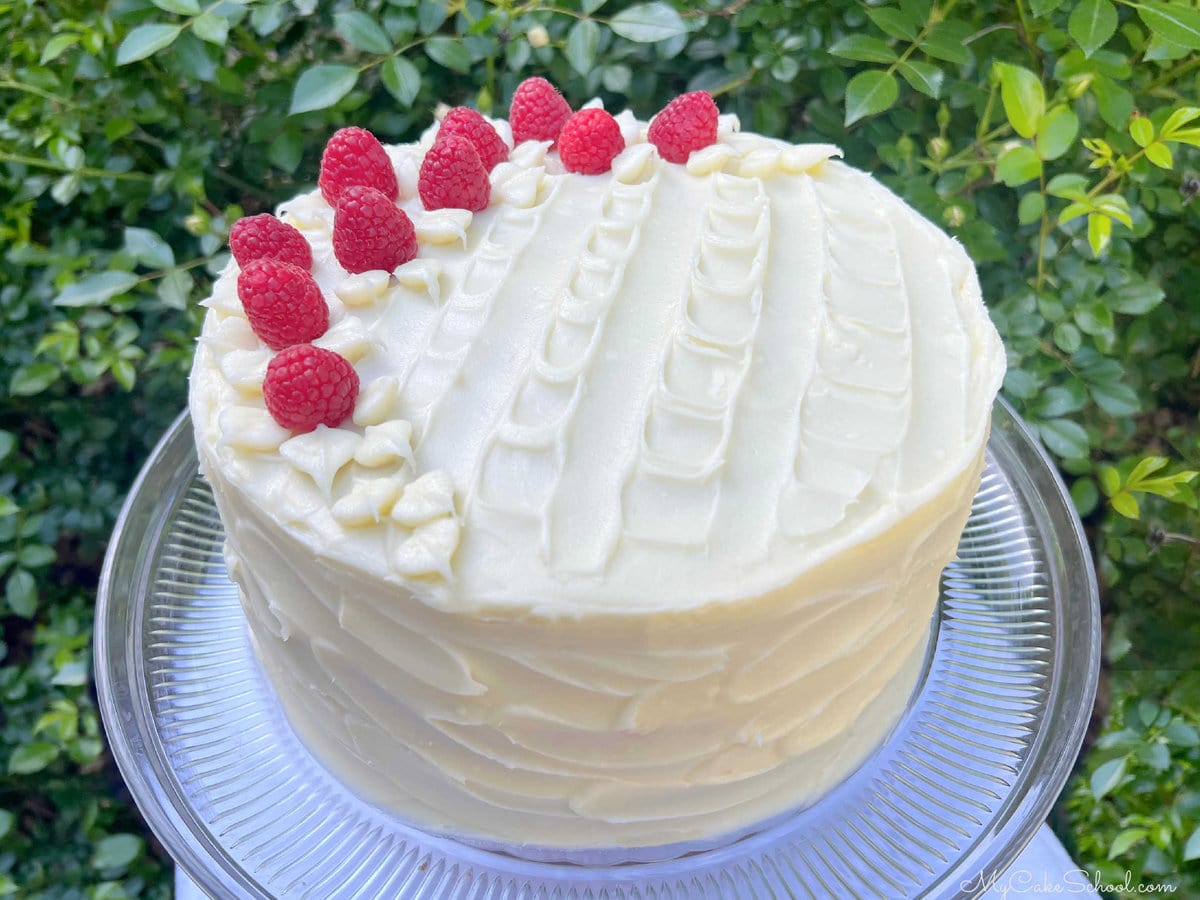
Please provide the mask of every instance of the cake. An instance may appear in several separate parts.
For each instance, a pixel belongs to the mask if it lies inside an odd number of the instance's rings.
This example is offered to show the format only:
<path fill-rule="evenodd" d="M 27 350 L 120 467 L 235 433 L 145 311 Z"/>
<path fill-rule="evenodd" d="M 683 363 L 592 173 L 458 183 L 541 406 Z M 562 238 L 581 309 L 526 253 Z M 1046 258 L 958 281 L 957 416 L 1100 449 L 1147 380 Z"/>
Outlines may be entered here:
<path fill-rule="evenodd" d="M 242 232 L 242 253 L 215 282 L 196 350 L 189 399 L 199 460 L 225 525 L 228 572 L 239 588 L 253 648 L 295 733 L 320 762 L 363 799 L 422 829 L 491 845 L 543 848 L 642 848 L 721 839 L 812 803 L 860 766 L 902 717 L 927 660 L 942 568 L 952 559 L 982 473 L 992 405 L 1004 371 L 1004 351 L 983 305 L 974 267 L 961 246 L 827 144 L 791 144 L 740 130 L 736 119 L 689 94 L 648 123 L 592 105 L 564 113 L 539 78 L 507 121 L 455 110 L 415 143 L 384 147 L 362 130 L 339 132 L 322 165 L 321 189 L 301 194 Z M 287 355 L 293 374 L 312 362 L 316 418 L 293 420 L 272 381 Z M 252 312 L 287 291 L 287 267 L 298 269 L 294 323 Z M 368 190 L 352 191 L 358 158 Z M 351 228 L 360 201 L 368 224 Z"/>

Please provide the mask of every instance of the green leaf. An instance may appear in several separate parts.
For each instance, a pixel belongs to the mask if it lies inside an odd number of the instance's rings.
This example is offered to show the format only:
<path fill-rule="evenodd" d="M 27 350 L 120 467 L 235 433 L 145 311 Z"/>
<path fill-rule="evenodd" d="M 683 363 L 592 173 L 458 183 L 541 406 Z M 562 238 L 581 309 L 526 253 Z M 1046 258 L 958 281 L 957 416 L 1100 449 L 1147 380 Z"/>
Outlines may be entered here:
<path fill-rule="evenodd" d="M 1174 110 L 1164 122 L 1160 132 L 1161 137 L 1166 139 L 1183 128 L 1183 126 L 1200 117 L 1200 107 L 1191 107 L 1185 106 Z"/>
<path fill-rule="evenodd" d="M 935 99 L 939 97 L 944 79 L 944 74 L 942 70 L 931 63 L 907 60 L 899 64 L 898 71 L 913 88 L 919 92 Z"/>
<path fill-rule="evenodd" d="M 1149 831 L 1144 828 L 1127 828 L 1118 833 L 1110 846 L 1107 858 L 1113 860 L 1123 855 L 1135 845 L 1144 841 L 1148 837 Z"/>
<path fill-rule="evenodd" d="M 893 7 L 867 7 L 866 12 L 875 25 L 890 36 L 908 41 L 915 41 L 922 23 L 903 10 Z"/>
<path fill-rule="evenodd" d="M 1175 142 L 1185 143 L 1194 146 L 1200 146 L 1200 127 L 1193 129 L 1185 129 L 1174 132 L 1169 139 Z"/>
<path fill-rule="evenodd" d="M 451 5 L 447 0 L 421 0 L 418 6 L 418 28 L 421 34 L 429 35 L 437 31 L 450 15 Z"/>
<path fill-rule="evenodd" d="M 18 561 L 21 566 L 31 569 L 43 568 L 54 562 L 56 558 L 56 553 L 52 547 L 36 543 L 23 546 L 17 557 Z"/>
<path fill-rule="evenodd" d="M 390 57 L 381 67 L 381 79 L 386 89 L 405 107 L 410 107 L 417 96 L 421 85 L 421 78 L 419 70 L 412 62 L 402 56 Z"/>
<path fill-rule="evenodd" d="M 1085 176 L 1073 173 L 1064 173 L 1056 176 L 1048 181 L 1046 190 L 1049 195 L 1065 199 L 1080 200 L 1086 197 L 1088 181 Z"/>
<path fill-rule="evenodd" d="M 201 12 L 201 8 L 198 0 L 152 0 L 154 6 L 165 11 L 187 16 L 198 16 Z"/>
<path fill-rule="evenodd" d="M 1111 498 L 1110 503 L 1113 509 L 1125 518 L 1136 520 L 1140 515 L 1140 508 L 1135 498 L 1129 493 L 1123 491 L 1116 494 Z"/>
<path fill-rule="evenodd" d="M 1168 724 L 1164 730 L 1164 735 L 1169 743 L 1173 746 L 1184 748 L 1192 748 L 1200 746 L 1200 732 L 1193 726 L 1185 722 L 1177 720 Z"/>
<path fill-rule="evenodd" d="M 1131 228 L 1133 223 L 1128 204 L 1126 198 L 1118 194 L 1102 194 L 1094 199 L 1094 206 L 1097 211 L 1114 219 Z"/>
<path fill-rule="evenodd" d="M 15 434 L 10 431 L 0 429 L 0 462 L 8 458 L 15 449 L 17 444 L 17 439 Z"/>
<path fill-rule="evenodd" d="M 156 269 L 169 269 L 175 265 L 175 258 L 172 247 L 156 233 L 147 229 L 130 226 L 126 227 L 124 235 L 126 251 L 139 262 L 148 267 Z"/>
<path fill-rule="evenodd" d="M 97 842 L 93 850 L 91 861 L 92 868 L 98 870 L 123 869 L 127 867 L 141 855 L 144 845 L 143 839 L 133 834 L 112 834 Z"/>
<path fill-rule="evenodd" d="M 1059 418 L 1041 422 L 1038 426 L 1038 432 L 1047 448 L 1060 457 L 1066 459 L 1087 458 L 1090 446 L 1086 430 L 1076 422 Z"/>
<path fill-rule="evenodd" d="M 294 86 L 289 115 L 323 109 L 333 106 L 355 87 L 358 77 L 358 70 L 352 66 L 328 64 L 320 64 L 307 69 L 301 73 Z"/>
<path fill-rule="evenodd" d="M 290 129 L 282 131 L 273 138 L 268 148 L 268 157 L 272 164 L 283 171 L 290 173 L 294 173 L 302 158 L 303 152 L 303 138 L 299 132 Z M 190 283 L 187 291 L 190 292 Z"/>
<path fill-rule="evenodd" d="M 1108 497 L 1114 497 L 1120 490 L 1120 476 L 1116 468 L 1110 465 L 1103 465 L 1097 471 L 1097 476 L 1102 492 Z"/>
<path fill-rule="evenodd" d="M 1001 83 L 1001 99 L 1009 122 L 1019 135 L 1026 138 L 1032 138 L 1036 132 L 1038 124 L 1045 110 L 1045 96 L 1043 87 L 1037 75 L 1024 67 L 998 62 L 993 65 Z"/>
<path fill-rule="evenodd" d="M 1116 312 L 1133 315 L 1141 315 L 1153 309 L 1163 301 L 1166 293 L 1161 286 L 1152 282 L 1141 280 L 1122 285 L 1110 292 L 1105 299 L 1108 306 Z"/>
<path fill-rule="evenodd" d="M 50 38 L 43 49 L 39 62 L 44 65 L 58 58 L 65 51 L 79 42 L 82 37 L 76 33 L 62 33 Z"/>
<path fill-rule="evenodd" d="M 32 774 L 43 770 L 59 756 L 59 748 L 54 744 L 47 742 L 31 742 L 17 746 L 9 757 L 8 770 L 9 774 L 25 775 Z"/>
<path fill-rule="evenodd" d="M 1045 210 L 1045 198 L 1040 192 L 1032 191 L 1022 196 L 1018 206 L 1018 223 L 1024 225 L 1031 224 L 1040 220 Z"/>
<path fill-rule="evenodd" d="M 454 38 L 439 35 L 429 39 L 425 46 L 426 55 L 432 60 L 445 68 L 462 73 L 469 72 L 471 64 L 470 52 L 465 44 Z"/>
<path fill-rule="evenodd" d="M 1111 0 L 1081 0 L 1072 11 L 1068 23 L 1068 32 L 1078 45 L 1086 57 L 1090 57 L 1112 37 L 1118 25 L 1118 14 Z"/>
<path fill-rule="evenodd" d="M 392 51 L 392 43 L 386 32 L 372 16 L 360 10 L 349 10 L 336 13 L 334 17 L 336 32 L 352 46 L 367 53 L 386 54 Z"/>
<path fill-rule="evenodd" d="M 60 373 L 58 368 L 54 364 L 45 362 L 36 362 L 19 367 L 12 375 L 9 386 L 9 393 L 15 396 L 33 396 L 46 390 L 58 380 Z"/>
<path fill-rule="evenodd" d="M 856 75 L 847 83 L 845 101 L 845 119 L 844 124 L 848 126 L 866 117 L 878 114 L 890 108 L 898 98 L 899 90 L 895 77 L 885 70 L 867 70 Z"/>
<path fill-rule="evenodd" d="M 582 0 L 581 4 L 581 8 L 584 13 L 589 15 L 593 13 L 603 6 L 608 0 Z"/>
<path fill-rule="evenodd" d="M 171 45 L 181 33 L 181 26 L 164 24 L 145 24 L 135 28 L 128 33 L 117 49 L 116 62 L 118 66 L 128 64 L 146 58 Z"/>
<path fill-rule="evenodd" d="M 971 51 L 962 41 L 965 36 L 954 21 L 939 23 L 918 46 L 924 53 L 931 57 L 963 66 L 970 65 L 973 59 Z"/>
<path fill-rule="evenodd" d="M 1138 116 L 1130 120 L 1128 128 L 1130 134 L 1139 147 L 1145 147 L 1154 139 L 1154 129 L 1153 124 L 1150 119 L 1144 116 Z"/>
<path fill-rule="evenodd" d="M 1033 15 L 1038 18 L 1042 18 L 1062 5 L 1065 0 L 1030 0 L 1030 8 Z"/>
<path fill-rule="evenodd" d="M 1173 155 L 1169 148 L 1164 144 L 1160 142 L 1154 142 L 1146 147 L 1146 157 L 1151 163 L 1160 168 L 1170 170 L 1174 168 L 1174 162 Z"/>
<path fill-rule="evenodd" d="M 898 59 L 898 55 L 884 40 L 867 35 L 851 34 L 836 41 L 828 48 L 831 54 L 841 57 L 860 61 L 882 63 L 891 63 Z"/>
<path fill-rule="evenodd" d="M 687 31 L 687 26 L 676 10 L 666 2 L 653 2 L 634 5 L 617 13 L 610 21 L 609 25 L 614 32 L 630 41 L 641 43 L 656 43 L 685 35 Z"/>
<path fill-rule="evenodd" d="M 1189 861 L 1200 858 L 1200 827 L 1197 827 L 1188 838 L 1183 847 L 1183 861 Z"/>
<path fill-rule="evenodd" d="M 1134 415 L 1141 411 L 1141 406 L 1137 393 L 1129 386 L 1118 383 L 1091 385 L 1090 391 L 1095 401 L 1108 415 L 1119 418 Z"/>
<path fill-rule="evenodd" d="M 1170 462 L 1166 457 L 1158 456 L 1148 456 L 1139 461 L 1131 471 L 1126 481 L 1127 486 L 1132 489 L 1139 483 L 1151 475 L 1167 466 Z"/>
<path fill-rule="evenodd" d="M 1015 187 L 1038 178 L 1042 171 L 1042 163 L 1034 149 L 1027 145 L 1018 145 L 1003 152 L 997 160 L 996 169 L 996 180 L 1011 187 Z"/>
<path fill-rule="evenodd" d="M 0 809 L 0 840 L 2 840 L 11 832 L 16 820 L 15 814 L 6 809 Z"/>
<path fill-rule="evenodd" d="M 1101 764 L 1092 774 L 1090 781 L 1090 788 L 1093 796 L 1097 801 L 1101 799 L 1114 789 L 1126 775 L 1126 757 L 1120 757 Z"/>
<path fill-rule="evenodd" d="M 592 19 L 581 19 L 574 24 L 569 32 L 564 50 L 564 55 L 570 65 L 578 74 L 585 76 L 589 74 L 594 66 L 600 39 L 600 26 Z"/>
<path fill-rule="evenodd" d="M 196 37 L 217 46 L 224 46 L 228 40 L 229 22 L 225 17 L 212 12 L 207 12 L 192 21 L 192 30 Z"/>
<path fill-rule="evenodd" d="M 1090 335 L 1098 335 L 1112 330 L 1114 323 L 1111 311 L 1101 302 L 1097 300 L 1082 304 L 1074 310 L 1074 320 L 1083 332 Z"/>
<path fill-rule="evenodd" d="M 1072 500 L 1078 513 L 1082 516 L 1089 516 L 1096 508 L 1099 501 L 1099 495 L 1095 482 L 1090 478 L 1080 478 L 1073 483 L 1070 490 Z"/>
<path fill-rule="evenodd" d="M 1069 106 L 1060 106 L 1051 110 L 1042 117 L 1037 126 L 1036 143 L 1037 153 L 1042 160 L 1048 161 L 1060 158 L 1071 148 L 1077 136 L 1079 128 L 1079 118 Z"/>
<path fill-rule="evenodd" d="M 1087 216 L 1088 234 L 1088 241 L 1094 255 L 1098 257 L 1105 251 L 1111 238 L 1112 219 L 1106 215 L 1098 213 L 1092 213 Z"/>
<path fill-rule="evenodd" d="M 69 285 L 62 290 L 53 301 L 55 306 L 66 307 L 100 306 L 113 297 L 127 292 L 138 283 L 139 277 L 129 272 L 111 270 L 89 276 L 78 282 Z"/>
<path fill-rule="evenodd" d="M 1180 3 L 1155 2 L 1155 0 L 1148 0 L 1136 6 L 1138 14 L 1146 26 L 1153 32 L 1165 40 L 1193 50 L 1200 49 L 1200 11 L 1190 4 Z"/>
<path fill-rule="evenodd" d="M 19 568 L 12 571 L 7 579 L 5 596 L 8 607 L 17 615 L 27 619 L 31 618 L 37 610 L 38 593 L 35 579 L 31 573 Z"/>
<path fill-rule="evenodd" d="M 1068 322 L 1061 322 L 1054 327 L 1053 334 L 1053 339 L 1056 345 L 1067 354 L 1074 354 L 1082 346 L 1082 334 L 1075 324 Z"/>

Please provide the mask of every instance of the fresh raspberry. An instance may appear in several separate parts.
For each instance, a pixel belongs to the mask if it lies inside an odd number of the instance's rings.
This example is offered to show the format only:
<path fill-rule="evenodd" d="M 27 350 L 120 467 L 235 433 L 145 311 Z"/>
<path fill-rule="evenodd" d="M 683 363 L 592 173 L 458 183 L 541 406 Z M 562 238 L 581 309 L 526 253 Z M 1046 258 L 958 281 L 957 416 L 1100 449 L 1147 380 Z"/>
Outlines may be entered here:
<path fill-rule="evenodd" d="M 263 385 L 263 393 L 268 411 L 280 426 L 298 432 L 310 432 L 320 424 L 335 428 L 352 414 L 359 388 L 359 378 L 349 361 L 336 352 L 308 344 L 296 344 L 279 352 L 269 363 Z"/>
<path fill-rule="evenodd" d="M 490 200 L 490 184 L 488 173 L 473 144 L 465 138 L 453 133 L 439 138 L 426 154 L 420 169 L 418 184 L 418 191 L 426 209 L 459 208 L 477 212 L 486 208 Z"/>
<path fill-rule="evenodd" d="M 565 123 L 572 114 L 570 106 L 554 86 L 543 77 L 530 77 L 519 84 L 511 101 L 509 118 L 514 144 L 529 140 L 538 141 L 556 141 Z"/>
<path fill-rule="evenodd" d="M 583 174 L 599 174 L 609 171 L 613 160 L 626 146 L 618 124 L 611 114 L 599 108 L 590 108 L 574 113 L 563 127 L 558 140 L 558 150 L 561 161 L 568 171 Z"/>
<path fill-rule="evenodd" d="M 255 334 L 275 351 L 295 344 L 311 342 L 326 332 L 329 319 L 328 305 L 310 271 L 289 263 L 267 258 L 250 261 L 240 272 L 237 282 L 238 295 Z"/>
<path fill-rule="evenodd" d="M 466 107 L 455 107 L 448 112 L 441 122 L 436 139 L 441 140 L 451 135 L 456 135 L 467 138 L 475 148 L 485 168 L 489 172 L 499 163 L 506 160 L 509 154 L 509 149 L 494 127 L 478 112 Z"/>
<path fill-rule="evenodd" d="M 418 245 L 414 226 L 406 213 L 392 200 L 375 188 L 351 185 L 342 192 L 335 214 L 332 241 L 335 257 L 348 272 L 357 273 L 380 269 L 390 271 L 416 257 Z"/>
<path fill-rule="evenodd" d="M 668 103 L 653 119 L 648 129 L 647 138 L 658 150 L 662 158 L 673 163 L 686 163 L 691 152 L 714 144 L 717 140 L 718 110 L 712 97 L 707 91 L 693 91 L 679 96 Z"/>
<path fill-rule="evenodd" d="M 323 152 L 318 183 L 323 197 L 331 206 L 335 206 L 342 191 L 352 185 L 373 187 L 395 202 L 399 197 L 399 185 L 393 166 L 383 147 L 375 136 L 365 129 L 353 126 L 340 129 L 330 138 Z"/>
<path fill-rule="evenodd" d="M 309 271 L 312 266 L 311 247 L 303 235 L 294 227 L 281 221 L 271 214 L 265 213 L 239 219 L 234 224 L 230 233 L 229 244 L 234 257 L 240 266 L 244 267 L 254 260 L 268 258 L 292 264 Z"/>

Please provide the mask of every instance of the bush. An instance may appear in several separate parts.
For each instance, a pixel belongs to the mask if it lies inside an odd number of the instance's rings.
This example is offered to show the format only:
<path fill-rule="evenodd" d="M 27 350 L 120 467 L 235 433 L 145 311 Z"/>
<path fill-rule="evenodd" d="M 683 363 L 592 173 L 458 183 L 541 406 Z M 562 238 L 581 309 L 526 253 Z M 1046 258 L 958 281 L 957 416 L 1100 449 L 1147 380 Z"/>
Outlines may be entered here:
<path fill-rule="evenodd" d="M 1016 3 L 906 0 L 884 4 L 785 2 L 630 3 L 617 0 L 384 2 L 118 0 L 98 14 L 90 3 L 54 1 L 0 4 L 0 26 L 10 51 L 0 65 L 2 234 L 0 381 L 8 393 L 0 417 L 0 690 L 6 711 L 0 733 L 0 892 L 40 896 L 161 896 L 167 888 L 164 860 L 148 848 L 105 754 L 89 682 L 90 619 L 98 563 L 120 501 L 153 442 L 184 403 L 185 380 L 201 299 L 224 262 L 228 224 L 244 213 L 260 212 L 313 182 L 323 141 L 336 126 L 361 123 L 392 142 L 414 139 L 440 101 L 502 114 L 518 81 L 544 73 L 577 104 L 594 95 L 647 116 L 682 89 L 707 88 L 749 128 L 791 139 L 831 141 L 961 239 L 975 260 L 1010 356 L 1005 393 L 1057 458 L 1094 541 L 1119 658 L 1112 717 L 1061 813 L 1065 835 L 1090 867 L 1139 866 L 1137 877 L 1197 879 L 1194 805 L 1178 799 L 1169 839 L 1140 822 L 1166 810 L 1176 783 L 1193 771 L 1195 752 L 1167 737 L 1197 726 L 1196 713 L 1146 672 L 1184 665 L 1197 645 L 1197 501 L 1200 312 L 1196 161 L 1200 116 L 1200 12 L 1187 0 L 1020 0 Z M 1122 777 L 1109 781 L 1111 759 L 1127 759 Z"/>

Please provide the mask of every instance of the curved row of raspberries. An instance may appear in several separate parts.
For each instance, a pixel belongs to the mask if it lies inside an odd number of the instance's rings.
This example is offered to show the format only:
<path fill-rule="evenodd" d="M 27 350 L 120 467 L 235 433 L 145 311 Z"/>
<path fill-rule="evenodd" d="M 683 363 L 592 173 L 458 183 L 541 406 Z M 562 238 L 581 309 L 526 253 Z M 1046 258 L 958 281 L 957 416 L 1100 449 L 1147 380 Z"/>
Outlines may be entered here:
<path fill-rule="evenodd" d="M 237 291 L 253 332 L 272 350 L 278 351 L 269 363 L 262 387 L 268 412 L 280 426 L 300 433 L 312 431 L 320 424 L 336 427 L 352 414 L 359 387 L 359 379 L 351 363 L 339 353 L 311 344 L 328 330 L 329 307 L 311 272 L 311 249 L 299 231 L 267 214 L 240 219 L 233 227 L 229 243 L 241 268 L 237 281 Z"/>

